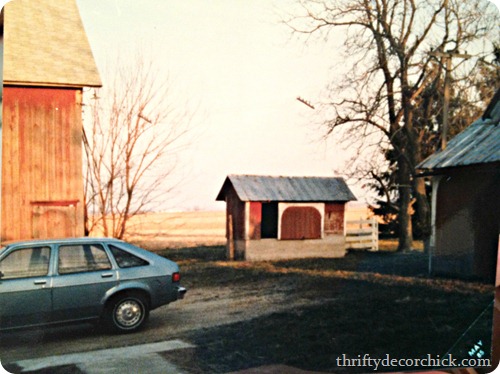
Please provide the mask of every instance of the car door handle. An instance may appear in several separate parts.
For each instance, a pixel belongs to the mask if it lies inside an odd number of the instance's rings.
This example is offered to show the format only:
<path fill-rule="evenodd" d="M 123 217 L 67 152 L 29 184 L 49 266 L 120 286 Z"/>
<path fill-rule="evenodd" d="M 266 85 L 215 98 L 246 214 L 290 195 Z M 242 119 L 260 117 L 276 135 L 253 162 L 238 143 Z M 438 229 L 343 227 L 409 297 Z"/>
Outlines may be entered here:
<path fill-rule="evenodd" d="M 45 280 L 35 280 L 34 283 L 36 285 L 44 285 L 48 282 Z"/>
<path fill-rule="evenodd" d="M 102 273 L 101 276 L 103 278 L 109 278 L 113 276 L 113 273 Z"/>

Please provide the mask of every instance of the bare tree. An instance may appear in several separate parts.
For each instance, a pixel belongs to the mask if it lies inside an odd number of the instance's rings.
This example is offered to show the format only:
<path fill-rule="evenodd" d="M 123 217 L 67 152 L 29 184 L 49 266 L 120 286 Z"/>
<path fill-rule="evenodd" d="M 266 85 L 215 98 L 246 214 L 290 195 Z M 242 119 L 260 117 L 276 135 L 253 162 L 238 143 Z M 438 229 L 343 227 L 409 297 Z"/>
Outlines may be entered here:
<path fill-rule="evenodd" d="M 427 95 L 442 78 L 446 72 L 454 77 L 453 87 L 456 91 L 465 92 L 470 105 L 479 108 L 485 104 L 469 80 L 479 62 L 485 60 L 492 51 L 492 42 L 498 40 L 498 12 L 493 4 L 486 0 L 299 0 L 297 9 L 284 20 L 294 34 L 305 35 L 308 39 L 316 34 L 328 40 L 335 32 L 335 38 L 345 37 L 343 44 L 343 63 L 350 65 L 350 71 L 327 87 L 331 97 L 323 105 L 324 124 L 328 134 L 342 134 L 362 148 L 372 150 L 378 155 L 383 154 L 395 176 L 394 182 L 397 189 L 399 228 L 399 250 L 409 250 L 412 245 L 412 213 L 417 212 L 424 235 L 430 235 L 430 211 L 424 179 L 414 177 L 416 165 L 426 156 L 421 147 L 427 136 L 442 132 L 440 125 L 443 113 L 421 122 L 418 117 L 425 114 L 421 109 Z M 464 56 L 466 49 L 472 58 L 453 58 L 456 54 Z M 370 176 L 370 171 L 365 168 L 362 173 Z M 446 58 L 453 60 L 448 65 Z"/>
<path fill-rule="evenodd" d="M 105 236 L 124 238 L 130 218 L 139 213 L 150 209 L 169 198 L 169 194 L 177 181 L 172 180 L 172 173 L 178 165 L 177 153 L 189 143 L 192 116 L 185 107 L 178 108 L 179 101 L 174 99 L 169 79 L 155 68 L 153 63 L 147 63 L 139 56 L 130 65 L 114 64 L 111 81 L 102 88 L 94 90 L 86 108 L 86 123 L 84 127 L 84 144 L 86 159 L 85 182 L 85 227 L 87 234 L 98 226 Z"/>

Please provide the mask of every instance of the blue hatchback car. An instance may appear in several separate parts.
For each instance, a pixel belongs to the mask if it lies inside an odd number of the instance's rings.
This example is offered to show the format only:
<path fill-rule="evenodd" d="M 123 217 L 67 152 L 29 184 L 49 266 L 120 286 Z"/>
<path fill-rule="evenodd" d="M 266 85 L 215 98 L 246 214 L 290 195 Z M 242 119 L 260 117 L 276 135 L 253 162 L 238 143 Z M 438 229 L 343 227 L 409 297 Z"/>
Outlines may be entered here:
<path fill-rule="evenodd" d="M 136 331 L 144 325 L 151 310 L 183 298 L 187 290 L 180 285 L 179 267 L 176 263 L 143 249 L 119 240 L 107 238 L 77 238 L 54 240 L 38 240 L 10 243 L 0 249 L 0 330 L 60 323 L 98 320 L 115 332 L 129 332 Z"/>

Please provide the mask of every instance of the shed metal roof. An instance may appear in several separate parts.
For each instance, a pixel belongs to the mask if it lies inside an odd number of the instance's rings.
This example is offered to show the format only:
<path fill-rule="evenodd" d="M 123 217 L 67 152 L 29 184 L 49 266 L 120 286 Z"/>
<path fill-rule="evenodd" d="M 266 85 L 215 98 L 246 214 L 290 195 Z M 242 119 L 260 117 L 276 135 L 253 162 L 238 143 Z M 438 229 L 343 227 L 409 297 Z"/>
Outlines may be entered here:
<path fill-rule="evenodd" d="M 245 201 L 276 201 L 299 202 L 344 202 L 351 201 L 356 199 L 344 180 L 338 177 L 298 177 L 243 175 L 229 175 L 226 179 L 222 188 L 218 195 L 216 200 L 223 201 L 230 185 L 233 187 L 240 200 Z"/>
<path fill-rule="evenodd" d="M 498 90 L 489 105 L 482 117 L 474 122 L 462 132 L 449 141 L 447 146 L 444 150 L 438 151 L 429 157 L 417 166 L 418 169 L 430 171 L 438 169 L 494 163 L 500 162 L 500 90 Z"/>
<path fill-rule="evenodd" d="M 75 0 L 15 0 L 6 4 L 4 8 L 4 69 L 3 76 L 4 84 L 15 85 L 81 87 L 97 87 L 102 86 L 100 78 Z"/>

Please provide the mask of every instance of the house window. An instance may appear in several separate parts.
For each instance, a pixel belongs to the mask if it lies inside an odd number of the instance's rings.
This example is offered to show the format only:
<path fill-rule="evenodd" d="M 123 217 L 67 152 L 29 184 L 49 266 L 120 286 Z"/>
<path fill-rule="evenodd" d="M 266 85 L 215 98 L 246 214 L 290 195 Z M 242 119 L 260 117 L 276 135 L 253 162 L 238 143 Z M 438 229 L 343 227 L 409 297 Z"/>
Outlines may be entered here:
<path fill-rule="evenodd" d="M 321 239 L 321 215 L 317 209 L 313 207 L 287 207 L 283 213 L 281 223 L 281 239 L 286 240 L 317 239 Z"/>
<path fill-rule="evenodd" d="M 271 202 L 269 203 L 262 203 L 262 210 L 261 233 L 261 238 L 264 239 L 268 238 L 272 238 L 276 239 L 278 236 L 278 202 Z"/>

